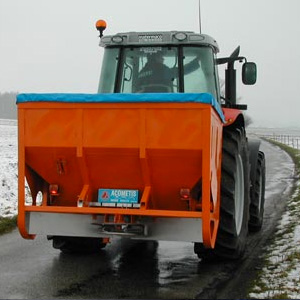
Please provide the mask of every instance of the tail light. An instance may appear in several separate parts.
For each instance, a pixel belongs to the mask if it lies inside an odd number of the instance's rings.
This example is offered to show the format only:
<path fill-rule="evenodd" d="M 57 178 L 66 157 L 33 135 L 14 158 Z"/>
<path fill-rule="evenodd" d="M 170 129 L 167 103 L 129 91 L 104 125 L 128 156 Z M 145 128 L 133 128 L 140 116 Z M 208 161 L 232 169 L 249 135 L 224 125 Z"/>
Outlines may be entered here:
<path fill-rule="evenodd" d="M 180 194 L 181 200 L 187 201 L 191 199 L 190 189 L 186 188 L 181 188 L 180 190 Z"/>
<path fill-rule="evenodd" d="M 49 187 L 49 192 L 51 196 L 58 196 L 59 194 L 59 186 L 56 184 L 51 184 Z"/>

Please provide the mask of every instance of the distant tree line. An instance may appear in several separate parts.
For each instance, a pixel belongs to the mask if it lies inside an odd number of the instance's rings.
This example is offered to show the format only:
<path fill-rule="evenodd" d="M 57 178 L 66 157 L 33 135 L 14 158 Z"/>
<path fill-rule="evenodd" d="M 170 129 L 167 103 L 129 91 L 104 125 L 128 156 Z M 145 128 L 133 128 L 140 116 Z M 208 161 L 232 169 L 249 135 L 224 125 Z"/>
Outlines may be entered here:
<path fill-rule="evenodd" d="M 0 93 L 0 118 L 5 119 L 17 119 L 17 112 L 16 99 L 17 93 L 13 92 L 6 92 L 4 93 Z"/>

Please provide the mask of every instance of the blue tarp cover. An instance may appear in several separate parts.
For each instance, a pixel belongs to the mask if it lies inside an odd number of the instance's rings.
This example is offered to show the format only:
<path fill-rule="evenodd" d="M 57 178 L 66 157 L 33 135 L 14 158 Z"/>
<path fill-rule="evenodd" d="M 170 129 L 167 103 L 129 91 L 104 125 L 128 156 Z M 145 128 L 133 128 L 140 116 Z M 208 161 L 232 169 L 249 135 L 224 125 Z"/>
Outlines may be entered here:
<path fill-rule="evenodd" d="M 77 94 L 57 93 L 37 94 L 19 94 L 17 97 L 17 104 L 21 103 L 32 102 L 54 102 L 77 103 L 137 103 L 141 102 L 156 103 L 180 103 L 195 102 L 208 104 L 212 105 L 219 115 L 222 121 L 224 122 L 224 116 L 220 105 L 211 94 L 207 93 L 140 93 L 128 94 L 122 93 L 100 94 Z"/>

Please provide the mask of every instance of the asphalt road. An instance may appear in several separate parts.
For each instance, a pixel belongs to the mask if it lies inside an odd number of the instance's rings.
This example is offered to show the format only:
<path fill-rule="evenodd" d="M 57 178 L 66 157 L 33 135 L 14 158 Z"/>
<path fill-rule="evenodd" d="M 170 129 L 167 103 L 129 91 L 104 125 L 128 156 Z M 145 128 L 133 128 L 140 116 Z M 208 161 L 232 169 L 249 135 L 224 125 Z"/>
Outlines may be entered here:
<path fill-rule="evenodd" d="M 76 255 L 65 255 L 52 248 L 51 243 L 44 237 L 38 237 L 33 241 L 22 239 L 17 230 L 11 233 L 0 237 L 0 299 L 139 299 L 147 299 L 238 298 L 244 298 L 247 286 L 256 273 L 260 266 L 260 257 L 263 247 L 271 237 L 276 223 L 284 208 L 284 203 L 290 192 L 293 182 L 293 163 L 287 154 L 276 147 L 263 142 L 263 150 L 266 154 L 267 160 L 267 174 L 265 220 L 262 232 L 249 236 L 248 249 L 245 257 L 242 262 L 204 264 L 193 254 L 193 245 L 189 243 L 179 243 L 161 242 L 157 244 L 142 243 L 123 240 L 116 240 L 98 254 L 86 256 Z"/>

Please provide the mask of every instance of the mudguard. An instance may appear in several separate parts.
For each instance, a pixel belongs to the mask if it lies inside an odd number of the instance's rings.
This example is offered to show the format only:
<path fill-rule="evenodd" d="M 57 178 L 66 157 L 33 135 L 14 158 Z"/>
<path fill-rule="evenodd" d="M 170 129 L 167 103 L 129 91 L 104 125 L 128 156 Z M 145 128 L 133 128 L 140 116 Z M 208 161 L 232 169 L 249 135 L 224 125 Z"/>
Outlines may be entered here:
<path fill-rule="evenodd" d="M 227 108 L 222 108 L 223 114 L 224 114 L 225 122 L 224 127 L 229 126 L 237 122 L 243 127 L 245 127 L 244 121 L 244 117 L 242 112 L 241 111 L 237 109 Z"/>

